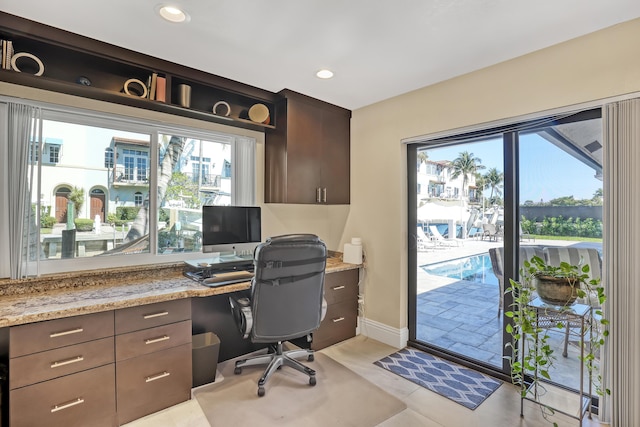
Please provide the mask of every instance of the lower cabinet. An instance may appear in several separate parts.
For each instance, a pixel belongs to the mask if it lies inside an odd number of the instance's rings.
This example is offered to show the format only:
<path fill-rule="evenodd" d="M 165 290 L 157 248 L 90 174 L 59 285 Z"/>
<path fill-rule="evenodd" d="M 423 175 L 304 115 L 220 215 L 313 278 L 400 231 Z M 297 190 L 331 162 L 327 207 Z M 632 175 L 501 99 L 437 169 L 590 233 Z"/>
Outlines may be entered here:
<path fill-rule="evenodd" d="M 333 273 L 329 273 L 325 275 L 324 291 L 324 296 L 327 303 L 327 311 L 319 329 L 314 332 L 311 348 L 317 350 L 324 348 L 352 337 L 356 335 L 358 300 L 359 270 L 356 269 Z"/>
<path fill-rule="evenodd" d="M 191 331 L 191 306 L 189 298 L 111 311 L 11 327 L 9 334 L 9 418 L 11 427 L 54 427 L 117 426 L 190 399 L 192 380 Z"/>
<path fill-rule="evenodd" d="M 104 366 L 17 389 L 10 391 L 10 427 L 32 427 L 36 426 L 57 427 L 82 427 L 91 426 L 98 427 L 115 425 L 115 411 L 116 407 L 114 378 L 116 366 L 112 363 Z"/>
<path fill-rule="evenodd" d="M 192 380 L 191 361 L 191 343 L 130 359 L 117 363 L 116 381 L 117 385 L 117 410 L 119 423 L 124 424 L 141 417 L 190 399 L 190 393 Z"/>
<path fill-rule="evenodd" d="M 181 299 L 123 309 L 115 311 L 115 335 L 117 414 L 119 424 L 124 424 L 176 404 L 190 399 L 192 380 L 191 334 L 191 305 L 189 299 Z"/>

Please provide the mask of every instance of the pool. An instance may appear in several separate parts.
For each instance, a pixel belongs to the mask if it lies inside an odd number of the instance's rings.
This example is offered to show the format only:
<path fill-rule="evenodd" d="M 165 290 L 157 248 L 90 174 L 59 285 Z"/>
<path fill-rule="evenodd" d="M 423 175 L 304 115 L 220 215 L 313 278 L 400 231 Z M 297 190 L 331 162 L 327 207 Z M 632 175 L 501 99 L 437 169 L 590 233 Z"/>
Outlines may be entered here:
<path fill-rule="evenodd" d="M 498 279 L 493 273 L 490 259 L 488 254 L 482 254 L 431 264 L 420 266 L 424 271 L 429 274 L 478 283 L 487 284 L 498 285 Z"/>

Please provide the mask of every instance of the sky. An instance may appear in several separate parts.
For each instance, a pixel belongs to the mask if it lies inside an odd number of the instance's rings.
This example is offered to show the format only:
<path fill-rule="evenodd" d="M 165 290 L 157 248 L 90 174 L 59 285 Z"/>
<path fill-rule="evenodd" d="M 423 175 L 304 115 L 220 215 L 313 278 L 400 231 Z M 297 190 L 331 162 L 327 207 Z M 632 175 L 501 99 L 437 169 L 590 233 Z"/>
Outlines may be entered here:
<path fill-rule="evenodd" d="M 520 136 L 520 198 L 522 203 L 528 200 L 539 202 L 572 195 L 577 199 L 591 199 L 596 191 L 603 187 L 603 182 L 595 177 L 595 170 L 581 162 L 538 135 L 530 134 Z M 487 167 L 480 171 L 483 175 L 491 168 L 495 167 L 500 172 L 504 172 L 502 148 L 502 138 L 493 140 L 427 150 L 429 160 L 453 160 L 463 151 L 468 151 L 482 160 L 481 164 Z"/>

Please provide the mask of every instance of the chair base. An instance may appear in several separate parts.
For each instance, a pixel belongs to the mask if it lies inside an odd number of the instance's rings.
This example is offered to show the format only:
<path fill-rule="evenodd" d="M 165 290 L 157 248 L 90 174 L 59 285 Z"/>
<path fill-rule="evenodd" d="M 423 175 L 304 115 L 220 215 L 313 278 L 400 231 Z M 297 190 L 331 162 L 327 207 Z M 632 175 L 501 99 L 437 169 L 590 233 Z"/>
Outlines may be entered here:
<path fill-rule="evenodd" d="M 240 374 L 243 367 L 247 366 L 262 365 L 267 364 L 267 367 L 258 382 L 258 396 L 262 397 L 265 393 L 264 385 L 270 376 L 278 369 L 282 366 L 288 366 L 309 376 L 309 384 L 313 386 L 316 385 L 315 371 L 301 363 L 295 359 L 306 356 L 308 361 L 313 361 L 314 357 L 314 351 L 309 349 L 304 349 L 284 351 L 282 341 L 278 343 L 269 347 L 269 352 L 265 355 L 259 355 L 244 359 L 239 360 L 235 362 L 234 374 Z"/>

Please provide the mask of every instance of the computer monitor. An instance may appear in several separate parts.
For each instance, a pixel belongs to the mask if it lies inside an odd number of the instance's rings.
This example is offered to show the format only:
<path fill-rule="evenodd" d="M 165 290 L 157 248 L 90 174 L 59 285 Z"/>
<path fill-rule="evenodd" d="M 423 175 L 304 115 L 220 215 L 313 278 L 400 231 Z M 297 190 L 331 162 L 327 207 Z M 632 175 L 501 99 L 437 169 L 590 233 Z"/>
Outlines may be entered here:
<path fill-rule="evenodd" d="M 203 253 L 217 253 L 252 254 L 255 248 L 261 241 L 261 212 L 260 207 L 203 205 L 202 210 L 202 247 Z"/>

